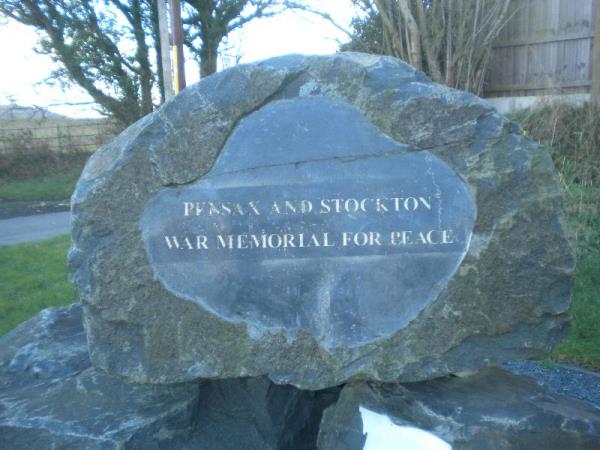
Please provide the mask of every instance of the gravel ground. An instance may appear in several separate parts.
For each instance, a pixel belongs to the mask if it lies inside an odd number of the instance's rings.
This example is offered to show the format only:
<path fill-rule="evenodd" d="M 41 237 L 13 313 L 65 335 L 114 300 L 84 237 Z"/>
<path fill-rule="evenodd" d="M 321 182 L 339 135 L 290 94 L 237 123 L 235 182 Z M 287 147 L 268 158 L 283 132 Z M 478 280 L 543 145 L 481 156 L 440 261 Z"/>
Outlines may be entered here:
<path fill-rule="evenodd" d="M 515 373 L 533 378 L 542 383 L 551 390 L 558 393 L 589 402 L 600 408 L 600 374 L 570 366 L 559 364 L 550 366 L 546 366 L 534 361 L 526 361 L 522 362 L 506 363 L 504 366 Z"/>

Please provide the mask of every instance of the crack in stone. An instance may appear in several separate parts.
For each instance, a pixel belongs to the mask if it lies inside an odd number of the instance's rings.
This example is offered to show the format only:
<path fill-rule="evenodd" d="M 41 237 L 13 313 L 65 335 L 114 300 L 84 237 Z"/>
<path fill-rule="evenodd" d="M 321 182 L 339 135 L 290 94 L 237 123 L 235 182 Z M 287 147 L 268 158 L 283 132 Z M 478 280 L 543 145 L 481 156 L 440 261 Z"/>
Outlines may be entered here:
<path fill-rule="evenodd" d="M 277 88 L 261 102 L 246 112 L 239 115 L 236 119 L 232 121 L 229 129 L 223 139 L 223 143 L 219 149 L 215 153 L 214 158 L 208 170 L 194 179 L 184 183 L 179 183 L 175 181 L 163 184 L 163 188 L 189 185 L 210 174 L 216 163 L 226 143 L 238 126 L 242 120 L 264 107 L 280 94 L 292 83 L 302 76 L 307 71 L 306 67 L 294 73 L 289 74 L 284 76 L 278 88 Z M 202 102 L 206 103 L 207 99 L 203 97 L 197 89 L 193 89 L 193 93 Z M 172 127 L 168 120 L 160 114 L 161 108 L 156 112 L 159 113 L 159 118 L 166 124 Z M 210 106 L 214 106 L 209 102 Z M 217 108 L 215 111 L 218 112 Z"/>
<path fill-rule="evenodd" d="M 297 161 L 275 164 L 270 164 L 250 167 L 232 171 L 224 172 L 215 175 L 211 175 L 210 169 L 206 174 L 188 183 L 180 184 L 176 186 L 181 186 L 192 183 L 203 177 L 210 175 L 215 178 L 229 175 L 266 169 L 290 166 L 298 166 L 306 164 L 327 162 L 330 161 L 338 161 L 343 163 L 347 163 L 374 158 L 385 158 L 406 155 L 406 154 L 434 150 L 458 144 L 472 145 L 476 142 L 492 143 L 497 142 L 502 138 L 496 137 L 492 138 L 478 139 L 470 141 L 461 140 L 451 141 L 433 146 L 419 147 L 406 144 L 400 144 L 403 148 L 397 150 L 393 150 L 382 152 L 366 153 L 361 155 L 347 156 L 338 156 Z M 407 148 L 412 148 L 416 151 L 407 151 Z"/>

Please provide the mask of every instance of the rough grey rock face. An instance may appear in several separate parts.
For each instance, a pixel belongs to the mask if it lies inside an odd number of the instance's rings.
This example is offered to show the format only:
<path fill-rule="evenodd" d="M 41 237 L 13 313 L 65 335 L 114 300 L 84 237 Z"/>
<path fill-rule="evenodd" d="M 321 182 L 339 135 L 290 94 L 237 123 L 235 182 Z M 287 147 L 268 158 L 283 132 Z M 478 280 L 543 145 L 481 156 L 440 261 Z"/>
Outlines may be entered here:
<path fill-rule="evenodd" d="M 63 308 L 51 308 L 44 310 L 30 320 L 23 323 L 7 335 L 0 337 L 0 366 L 2 373 L 0 380 L 0 388 L 7 387 L 9 383 L 12 388 L 38 382 L 75 374 L 90 367 L 87 344 L 82 322 L 82 309 L 80 304 L 74 304 Z"/>
<path fill-rule="evenodd" d="M 318 441 L 318 450 L 361 450 L 365 448 L 388 448 L 387 446 L 373 447 L 374 442 L 403 442 L 410 448 L 469 450 L 561 449 L 586 450 L 600 449 L 600 410 L 587 403 L 550 392 L 530 379 L 513 374 L 501 369 L 488 368 L 473 376 L 462 378 L 451 376 L 433 380 L 403 384 L 381 384 L 365 382 L 346 385 L 335 405 L 328 408 L 323 415 Z M 408 444 L 417 431 L 430 433 L 424 440 L 428 445 L 412 447 Z"/>
<path fill-rule="evenodd" d="M 318 393 L 298 390 L 292 387 L 275 385 L 265 378 L 211 381 L 166 386 L 131 384 L 97 371 L 90 366 L 79 304 L 70 307 L 46 310 L 0 339 L 0 448 L 14 450 L 79 449 L 126 450 L 168 449 L 177 450 L 205 448 L 218 450 L 249 449 L 314 449 L 322 411 L 335 400 L 338 391 L 332 390 Z"/>
<path fill-rule="evenodd" d="M 334 388 L 317 392 L 311 391 L 301 391 L 289 386 L 275 385 L 265 377 L 248 379 L 218 380 L 203 383 L 200 389 L 200 398 L 189 433 L 180 435 L 166 442 L 164 448 L 178 450 L 214 449 L 219 450 L 312 450 L 316 448 L 316 441 L 323 411 L 337 399 L 340 389 Z"/>
<path fill-rule="evenodd" d="M 42 449 L 53 448 L 76 449 L 101 449 L 152 448 L 144 446 L 152 441 L 159 443 L 172 435 L 189 430 L 193 411 L 199 399 L 198 385 L 190 383 L 174 386 L 131 385 L 93 369 L 88 358 L 87 344 L 83 328 L 80 304 L 63 308 L 49 309 L 0 338 L 0 447 L 9 449 Z"/>
<path fill-rule="evenodd" d="M 568 318 L 574 259 L 564 224 L 559 187 L 548 151 L 522 136 L 518 128 L 477 97 L 434 84 L 421 73 L 393 58 L 344 53 L 326 57 L 289 56 L 225 70 L 189 87 L 157 111 L 137 122 L 100 150 L 88 162 L 72 198 L 73 244 L 69 256 L 71 275 L 82 300 L 92 363 L 101 369 L 136 382 L 173 383 L 203 378 L 224 378 L 265 375 L 276 383 L 317 390 L 351 380 L 414 381 L 545 354 L 563 337 Z M 409 158 L 414 162 L 412 186 L 434 189 L 438 173 L 453 187 L 414 195 L 423 217 L 399 225 L 432 224 L 429 213 L 439 213 L 439 226 L 460 229 L 455 241 L 433 226 L 435 244 L 448 238 L 447 254 L 431 242 L 400 253 L 386 245 L 350 250 L 338 243 L 327 257 L 315 249 L 288 248 L 243 259 L 238 253 L 203 261 L 202 236 L 184 235 L 197 227 L 240 234 L 252 232 L 247 221 L 230 218 L 201 222 L 202 208 L 190 207 L 186 218 L 182 200 L 178 218 L 161 199 L 178 198 L 199 202 L 252 201 L 249 192 L 264 200 L 298 200 L 302 191 L 318 205 L 320 192 L 347 198 L 401 197 L 410 194 L 394 176 Z M 346 210 L 342 216 L 359 231 L 369 231 L 371 222 L 389 232 L 393 223 Z M 304 219 L 290 218 L 282 227 L 303 227 L 321 238 L 325 229 L 312 209 Z M 191 238 L 189 247 L 162 253 L 154 247 L 162 234 Z M 452 197 L 456 217 L 441 214 Z M 273 222 L 256 222 L 256 233 Z M 336 218 L 330 230 L 344 232 Z"/>

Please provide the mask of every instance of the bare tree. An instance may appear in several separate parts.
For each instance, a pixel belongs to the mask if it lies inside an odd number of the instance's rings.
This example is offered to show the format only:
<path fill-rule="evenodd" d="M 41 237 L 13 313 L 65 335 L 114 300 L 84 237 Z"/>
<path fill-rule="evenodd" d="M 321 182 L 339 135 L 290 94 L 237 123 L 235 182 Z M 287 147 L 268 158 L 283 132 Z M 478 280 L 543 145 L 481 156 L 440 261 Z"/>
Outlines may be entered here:
<path fill-rule="evenodd" d="M 366 13 L 365 17 L 354 21 L 355 36 L 353 40 L 345 49 L 373 48 L 372 41 L 378 41 L 375 52 L 395 56 L 428 73 L 434 81 L 480 94 L 483 88 L 485 74 L 493 42 L 509 18 L 511 0 L 353 0 Z"/>

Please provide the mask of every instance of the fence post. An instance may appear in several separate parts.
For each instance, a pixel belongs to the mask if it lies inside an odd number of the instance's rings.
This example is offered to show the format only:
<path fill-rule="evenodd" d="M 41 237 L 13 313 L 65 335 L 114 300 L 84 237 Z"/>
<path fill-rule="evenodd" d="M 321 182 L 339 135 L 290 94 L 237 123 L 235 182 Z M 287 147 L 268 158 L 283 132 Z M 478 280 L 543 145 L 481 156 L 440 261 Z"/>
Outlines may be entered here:
<path fill-rule="evenodd" d="M 62 149 L 62 143 L 60 126 L 57 123 L 56 128 L 56 133 L 57 139 L 56 137 L 57 147 L 56 149 L 59 153 Z"/>
<path fill-rule="evenodd" d="M 181 11 L 180 0 L 170 0 L 171 25 L 172 29 L 173 62 L 172 67 L 174 71 L 174 92 L 176 94 L 186 87 L 184 60 L 183 45 L 183 25 L 181 17 Z"/>
<path fill-rule="evenodd" d="M 592 53 L 592 79 L 591 102 L 594 105 L 600 106 L 600 1 L 596 0 L 595 5 L 596 10 L 595 19 L 595 25 L 593 42 Z"/>
<path fill-rule="evenodd" d="M 159 31 L 161 51 L 161 56 L 163 80 L 165 100 L 168 100 L 174 96 L 173 79 L 173 73 L 171 65 L 168 16 L 165 0 L 157 0 L 159 27 Z"/>

